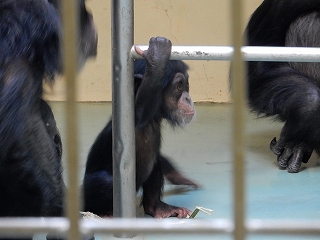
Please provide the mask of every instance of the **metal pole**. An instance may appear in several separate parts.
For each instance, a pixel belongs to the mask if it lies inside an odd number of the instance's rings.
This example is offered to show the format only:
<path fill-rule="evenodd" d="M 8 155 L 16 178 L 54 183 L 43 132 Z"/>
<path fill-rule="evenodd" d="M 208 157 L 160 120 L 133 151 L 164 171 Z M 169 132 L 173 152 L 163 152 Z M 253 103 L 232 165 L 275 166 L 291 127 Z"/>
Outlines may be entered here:
<path fill-rule="evenodd" d="M 241 48 L 242 57 L 244 61 L 258 61 L 291 62 L 320 62 L 320 48 L 292 47 L 251 47 L 245 46 Z M 220 61 L 227 60 L 225 61 L 232 60 L 233 56 L 233 47 L 227 46 L 172 46 L 171 56 L 170 59 L 173 60 L 222 60 Z M 132 46 L 131 53 L 132 58 L 137 59 L 143 59 L 139 54 L 138 55 Z M 137 45 L 142 50 L 148 49 L 148 45 Z"/>
<path fill-rule="evenodd" d="M 165 234 L 173 236 L 176 234 L 231 234 L 234 228 L 231 221 L 223 219 L 213 219 L 208 220 L 200 219 L 155 219 L 138 218 L 136 219 L 112 219 L 114 220 L 107 219 L 103 221 L 92 222 L 88 221 L 82 221 L 82 229 L 84 234 L 101 233 L 99 234 L 118 233 L 124 232 L 134 234 Z"/>
<path fill-rule="evenodd" d="M 160 219 L 162 220 L 152 219 L 139 218 L 135 219 L 109 219 L 101 221 L 82 221 L 82 229 L 84 234 L 100 233 L 103 234 L 118 232 L 123 232 L 141 234 L 141 233 L 150 234 L 197 234 L 229 234 L 233 232 L 234 228 L 233 222 L 225 219 Z M 248 233 L 257 234 L 262 234 L 269 235 L 267 234 L 281 235 L 320 236 L 320 220 L 271 220 L 253 219 L 246 222 L 246 228 Z"/>
<path fill-rule="evenodd" d="M 244 189 L 245 191 L 244 182 L 244 139 L 245 107 L 245 92 L 244 69 L 241 50 L 242 44 L 242 18 L 243 8 L 242 0 L 232 0 L 232 35 L 234 50 L 232 65 L 231 72 L 232 70 L 232 85 L 233 107 L 233 115 L 232 119 L 233 131 L 232 147 L 233 149 L 233 171 L 234 173 L 233 178 L 234 198 L 233 202 L 234 206 L 234 239 L 239 240 L 245 239 L 246 232 L 244 220 L 245 220 L 245 202 Z"/>
<path fill-rule="evenodd" d="M 64 74 L 66 79 L 67 93 L 66 109 L 67 153 L 67 157 L 68 185 L 66 199 L 66 212 L 67 216 L 70 220 L 70 228 L 68 234 L 68 239 L 80 239 L 80 234 L 78 222 L 80 205 L 79 201 L 78 178 L 78 147 L 77 114 L 76 102 L 75 98 L 76 92 L 75 83 L 77 76 L 78 56 L 77 58 L 78 43 L 77 39 L 78 33 L 77 31 L 78 27 L 78 5 L 76 0 L 69 0 L 67 1 L 62 1 L 63 33 L 63 48 L 64 70 Z"/>
<path fill-rule="evenodd" d="M 124 233 L 149 234 L 228 234 L 232 233 L 234 226 L 232 221 L 225 219 L 160 219 L 162 220 L 141 218 L 135 219 L 121 219 L 104 219 L 80 220 L 80 229 L 83 235 L 96 233 L 97 234 Z M 69 230 L 69 220 L 66 218 L 10 218 L 0 218 L 0 227 L 1 237 L 8 236 L 31 236 L 35 233 L 40 232 L 49 232 L 63 235 Z M 280 220 L 274 219 L 270 220 L 256 219 L 246 220 L 246 228 L 249 234 L 280 235 L 320 236 L 320 220 Z"/>
<path fill-rule="evenodd" d="M 114 197 L 113 210 L 114 217 L 132 218 L 136 218 L 136 205 L 135 148 L 134 113 L 134 86 L 133 77 L 134 73 L 133 66 L 133 60 L 130 54 L 130 50 L 133 44 L 133 0 L 112 0 L 112 53 L 113 95 L 112 99 L 113 109 L 112 119 L 113 127 L 113 191 Z"/>
<path fill-rule="evenodd" d="M 266 47 L 246 46 L 242 46 L 241 49 L 242 56 L 244 61 L 269 61 L 292 62 L 320 62 L 320 48 L 292 47 Z M 230 46 L 172 46 L 172 50 L 170 60 L 175 60 L 233 60 L 234 48 Z M 137 59 L 143 59 L 140 55 L 136 53 L 132 46 L 131 52 L 132 58 Z M 146 45 L 138 45 L 139 49 L 145 50 L 149 47 Z"/>

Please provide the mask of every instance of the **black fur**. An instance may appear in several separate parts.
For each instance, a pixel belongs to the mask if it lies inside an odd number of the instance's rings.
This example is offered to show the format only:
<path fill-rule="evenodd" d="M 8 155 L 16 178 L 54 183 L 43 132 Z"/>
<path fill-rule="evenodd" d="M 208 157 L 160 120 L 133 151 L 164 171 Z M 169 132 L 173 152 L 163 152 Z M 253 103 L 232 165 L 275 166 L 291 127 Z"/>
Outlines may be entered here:
<path fill-rule="evenodd" d="M 318 64 L 295 63 L 279 62 L 248 62 L 248 92 L 249 104 L 252 110 L 263 116 L 274 116 L 275 118 L 285 122 L 279 141 L 273 140 L 270 145 L 271 150 L 278 156 L 278 160 L 280 168 L 286 168 L 290 172 L 298 172 L 302 162 L 307 162 L 313 150 L 320 147 L 320 97 L 320 79 L 318 78 L 320 69 Z M 252 15 L 246 30 L 248 45 L 253 46 L 279 46 L 308 47 L 320 47 L 319 33 L 320 23 L 319 19 L 320 7 L 320 0 L 307 0 L 303 1 L 297 0 L 265 0 Z"/>
<path fill-rule="evenodd" d="M 189 96 L 188 91 L 187 66 L 181 61 L 167 61 L 170 55 L 171 45 L 166 39 L 160 38 L 150 40 L 149 49 L 144 53 L 147 60 L 135 61 L 135 115 L 136 149 L 136 189 L 143 188 L 143 197 L 142 202 L 145 212 L 155 217 L 163 217 L 176 216 L 185 217 L 189 211 L 184 208 L 180 208 L 168 205 L 162 202 L 160 198 L 162 193 L 163 179 L 162 164 L 165 169 L 165 173 L 171 173 L 176 184 L 185 184 L 197 187 L 197 185 L 178 174 L 166 158 L 160 155 L 161 141 L 161 123 L 162 119 L 174 120 L 176 125 L 182 121 L 182 116 L 178 119 L 170 119 L 171 115 L 166 112 L 179 110 L 178 102 L 183 93 Z M 112 123 L 110 121 L 97 138 L 90 151 L 87 162 L 84 180 L 85 211 L 90 211 L 101 216 L 112 216 L 113 212 L 113 191 L 112 160 Z M 181 91 L 175 92 L 176 83 L 173 83 L 177 73 L 183 74 L 183 80 L 181 77 Z M 188 103 L 192 109 L 193 109 L 193 103 Z M 170 98 L 170 104 L 165 102 Z"/>
<path fill-rule="evenodd" d="M 62 152 L 62 146 L 60 137 L 50 106 L 42 99 L 43 89 L 43 81 L 47 81 L 52 84 L 57 73 L 61 72 L 60 52 L 61 48 L 62 33 L 59 7 L 59 1 L 55 0 L 48 1 L 44 0 L 1 0 L 0 5 L 0 148 L 0 216 L 61 216 L 63 211 L 63 194 L 64 184 L 62 178 L 61 156 Z M 85 9 L 84 1 L 80 0 L 82 30 L 79 50 L 82 58 L 87 58 L 96 54 L 97 37 L 92 22 L 92 17 Z M 87 48 L 82 47 L 83 41 L 87 44 Z"/>
<path fill-rule="evenodd" d="M 170 62 L 171 63 L 166 66 L 165 75 L 162 87 L 165 88 L 170 82 L 174 77 L 174 76 L 178 71 L 181 72 L 187 72 L 188 70 L 188 66 L 182 61 L 175 60 L 171 60 Z M 140 60 L 136 60 L 134 64 L 134 74 L 137 76 L 143 76 L 145 72 L 146 66 L 146 60 L 142 59 Z M 135 83 L 139 81 L 137 78 L 135 81 Z"/>

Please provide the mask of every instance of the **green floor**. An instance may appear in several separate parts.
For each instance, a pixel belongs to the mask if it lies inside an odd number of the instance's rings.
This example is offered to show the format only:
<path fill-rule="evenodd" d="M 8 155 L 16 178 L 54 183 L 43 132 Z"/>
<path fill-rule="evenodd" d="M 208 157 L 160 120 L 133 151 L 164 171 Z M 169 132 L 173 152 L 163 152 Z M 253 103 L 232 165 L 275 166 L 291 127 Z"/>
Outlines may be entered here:
<path fill-rule="evenodd" d="M 192 210 L 198 205 L 215 210 L 212 215 L 198 214 L 197 218 L 232 218 L 232 187 L 231 118 L 232 104 L 196 104 L 197 114 L 194 121 L 183 129 L 172 130 L 170 126 L 165 126 L 163 133 L 163 147 L 162 152 L 166 155 L 170 156 L 183 172 L 202 186 L 201 190 L 188 191 L 169 185 L 165 186 L 165 202 L 175 205 L 187 207 Z M 246 172 L 246 180 L 247 218 L 276 219 L 298 219 L 305 220 L 320 219 L 320 174 L 319 159 L 314 154 L 308 164 L 304 164 L 302 171 L 297 174 L 290 174 L 285 171 L 278 169 L 275 157 L 269 149 L 269 144 L 272 138 L 279 135 L 282 124 L 274 122 L 270 119 L 256 119 L 254 115 L 248 113 L 246 131 L 247 135 Z M 79 103 L 80 154 L 81 166 L 80 172 L 82 177 L 87 153 L 92 143 L 111 115 L 111 104 Z M 64 107 L 63 103 L 51 103 L 63 140 L 65 142 Z M 136 239 L 194 239 L 199 236 L 157 236 L 140 236 Z M 292 237 L 266 236 L 249 236 L 248 239 L 302 239 L 301 236 Z M 232 239 L 228 236 L 222 235 L 220 236 L 201 236 L 201 239 Z M 303 236 L 303 239 L 320 239 L 320 237 L 307 237 Z"/>

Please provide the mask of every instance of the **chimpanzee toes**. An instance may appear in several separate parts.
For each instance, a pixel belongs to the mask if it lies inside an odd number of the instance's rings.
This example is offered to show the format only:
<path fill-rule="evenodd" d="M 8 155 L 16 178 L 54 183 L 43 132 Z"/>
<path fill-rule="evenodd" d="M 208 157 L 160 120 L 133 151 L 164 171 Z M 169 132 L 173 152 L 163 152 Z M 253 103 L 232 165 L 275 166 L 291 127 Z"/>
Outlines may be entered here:
<path fill-rule="evenodd" d="M 172 206 L 162 202 L 159 202 L 156 208 L 151 211 L 147 211 L 146 212 L 147 208 L 145 208 L 145 212 L 155 218 L 167 218 L 172 217 L 185 218 L 190 215 L 191 215 L 191 211 L 189 209 L 182 207 L 180 207 Z"/>
<path fill-rule="evenodd" d="M 187 218 L 187 217 L 191 215 L 192 213 L 189 209 L 182 207 L 174 207 L 174 210 L 173 208 L 169 217 Z"/>
<path fill-rule="evenodd" d="M 185 208 L 180 208 L 177 216 L 179 218 L 185 218 L 191 215 L 192 213 L 189 209 Z"/>

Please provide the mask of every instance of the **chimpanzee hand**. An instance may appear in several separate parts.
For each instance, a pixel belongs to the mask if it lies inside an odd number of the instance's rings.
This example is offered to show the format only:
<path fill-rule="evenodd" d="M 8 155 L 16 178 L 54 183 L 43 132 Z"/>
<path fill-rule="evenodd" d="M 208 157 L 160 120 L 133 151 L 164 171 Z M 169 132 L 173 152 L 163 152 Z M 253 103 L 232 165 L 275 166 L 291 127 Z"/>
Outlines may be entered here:
<path fill-rule="evenodd" d="M 282 138 L 281 136 L 278 142 L 275 137 L 272 141 L 271 140 L 270 147 L 271 151 L 276 155 L 277 155 L 277 160 L 280 168 L 282 169 L 286 169 L 290 173 L 297 173 L 299 170 L 301 166 L 302 162 L 307 163 L 314 149 L 310 147 L 303 143 L 296 145 L 286 141 L 283 137 Z"/>
<path fill-rule="evenodd" d="M 135 51 L 140 55 L 146 59 L 149 65 L 150 63 L 151 67 L 158 66 L 161 64 L 165 63 L 166 64 L 170 57 L 171 53 L 172 44 L 171 41 L 165 38 L 162 37 L 158 37 L 154 38 L 154 37 L 149 40 L 149 48 L 143 52 L 139 47 L 135 46 Z"/>
<path fill-rule="evenodd" d="M 145 58 L 146 62 L 146 66 L 145 71 L 142 82 L 137 92 L 135 100 L 135 107 L 136 127 L 143 128 L 151 120 L 152 122 L 154 117 L 157 113 L 159 104 L 161 103 L 157 100 L 162 98 L 162 92 L 163 82 L 165 78 L 166 70 L 169 60 L 171 53 L 171 49 L 172 45 L 170 40 L 160 37 L 158 37 L 149 39 L 149 48 L 143 52 L 139 47 L 135 46 L 135 49 L 137 53 Z"/>
<path fill-rule="evenodd" d="M 189 215 L 190 216 L 191 215 L 191 211 L 186 208 L 182 207 L 178 207 L 170 205 L 167 204 L 161 201 L 157 202 L 153 207 L 151 206 L 146 206 L 148 205 L 144 204 L 144 209 L 146 214 L 150 215 L 155 218 L 165 218 L 172 217 L 185 218 Z"/>

